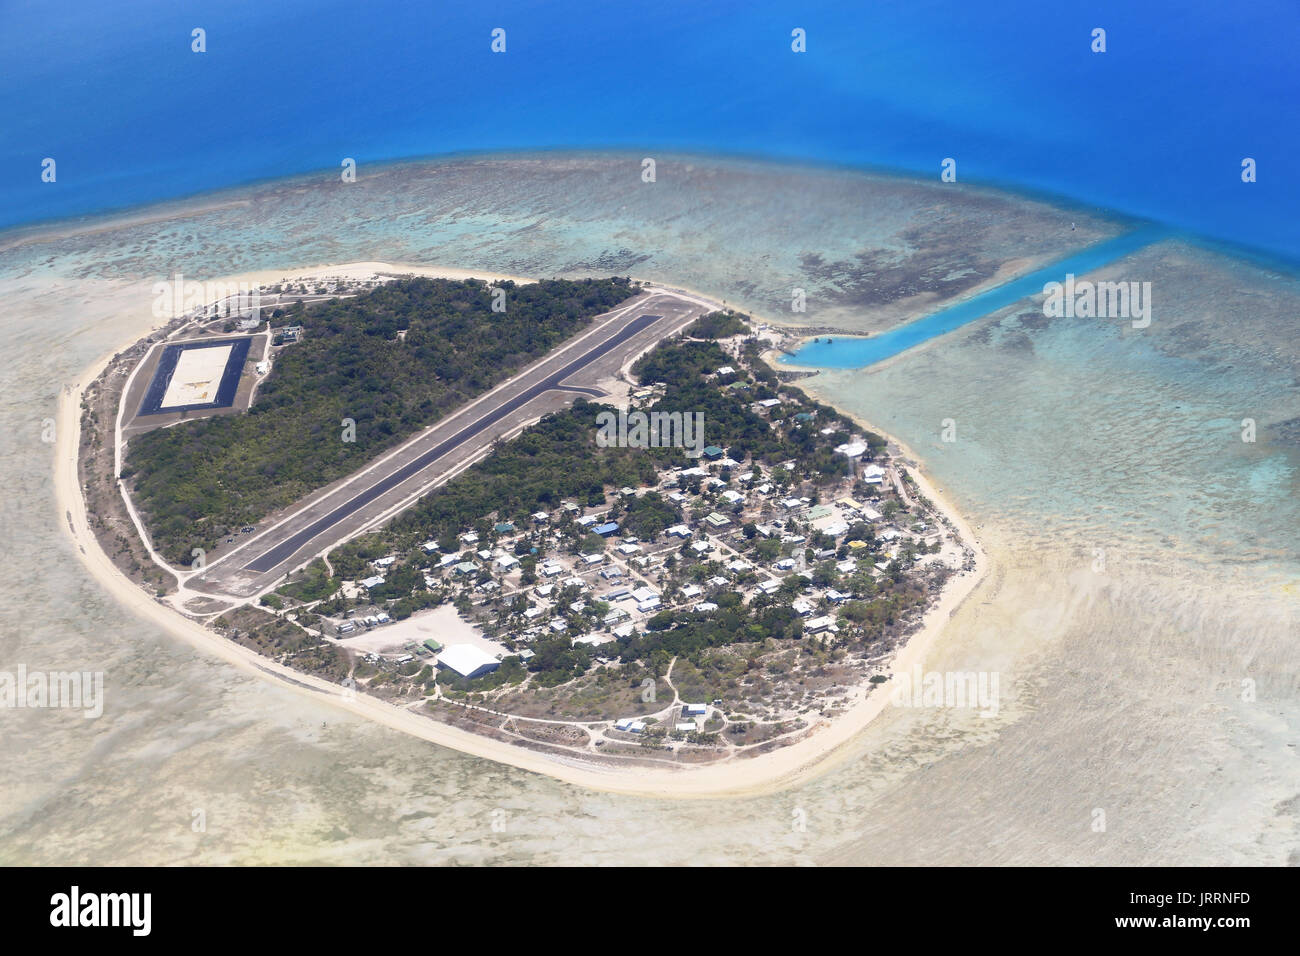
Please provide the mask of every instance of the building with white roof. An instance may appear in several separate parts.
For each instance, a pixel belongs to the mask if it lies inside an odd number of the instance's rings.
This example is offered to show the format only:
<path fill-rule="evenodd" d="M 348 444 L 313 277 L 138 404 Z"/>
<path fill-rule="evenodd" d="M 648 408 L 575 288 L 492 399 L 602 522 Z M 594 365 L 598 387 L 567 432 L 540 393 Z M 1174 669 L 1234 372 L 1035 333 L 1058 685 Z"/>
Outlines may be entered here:
<path fill-rule="evenodd" d="M 465 643 L 447 646 L 438 655 L 437 666 L 451 670 L 464 678 L 474 678 L 493 671 L 500 667 L 500 662 L 475 645 Z"/>

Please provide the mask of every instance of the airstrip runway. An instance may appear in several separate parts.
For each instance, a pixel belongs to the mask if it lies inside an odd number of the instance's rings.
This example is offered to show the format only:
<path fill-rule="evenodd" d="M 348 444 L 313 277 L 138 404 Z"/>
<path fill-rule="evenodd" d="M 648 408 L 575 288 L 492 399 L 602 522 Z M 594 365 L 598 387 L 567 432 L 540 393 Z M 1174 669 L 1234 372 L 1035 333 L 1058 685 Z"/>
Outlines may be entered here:
<path fill-rule="evenodd" d="M 594 321 L 590 328 L 536 363 L 359 471 L 318 491 L 288 509 L 263 521 L 257 533 L 211 553 L 207 567 L 185 580 L 186 590 L 241 599 L 260 593 L 315 557 L 362 531 L 379 524 L 486 453 L 493 442 L 568 404 L 576 394 L 597 397 L 604 395 L 597 383 L 614 378 L 627 361 L 710 310 L 689 296 L 665 290 L 651 290 Z"/>

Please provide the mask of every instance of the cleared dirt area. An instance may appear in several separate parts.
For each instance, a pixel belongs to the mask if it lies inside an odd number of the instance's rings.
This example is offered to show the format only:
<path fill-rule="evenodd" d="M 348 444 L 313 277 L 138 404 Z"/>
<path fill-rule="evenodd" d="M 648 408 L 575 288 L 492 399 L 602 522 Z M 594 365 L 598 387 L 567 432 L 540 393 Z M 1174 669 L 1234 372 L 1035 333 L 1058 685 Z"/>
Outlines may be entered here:
<path fill-rule="evenodd" d="M 412 643 L 420 644 L 431 638 L 444 646 L 455 644 L 470 644 L 493 656 L 510 653 L 504 645 L 487 639 L 471 624 L 461 617 L 454 606 L 447 604 L 430 610 L 418 612 L 404 620 L 378 627 L 365 636 L 369 640 L 400 646 Z M 363 646 L 362 639 L 349 639 L 346 643 L 350 646 Z"/>

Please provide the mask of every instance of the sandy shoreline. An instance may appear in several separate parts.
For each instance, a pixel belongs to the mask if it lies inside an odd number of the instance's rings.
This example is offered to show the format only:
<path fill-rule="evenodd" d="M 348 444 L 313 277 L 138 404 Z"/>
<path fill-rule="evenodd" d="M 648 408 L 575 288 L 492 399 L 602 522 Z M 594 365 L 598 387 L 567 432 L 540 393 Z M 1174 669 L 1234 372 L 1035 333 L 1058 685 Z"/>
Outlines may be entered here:
<path fill-rule="evenodd" d="M 363 694 L 348 696 L 338 685 L 295 671 L 220 636 L 150 596 L 126 577 L 101 549 L 90 528 L 78 476 L 82 393 L 121 349 L 103 356 L 83 372 L 77 383 L 61 390 L 58 403 L 53 494 L 64 526 L 90 572 L 123 606 L 173 635 L 251 675 L 272 679 L 294 692 L 322 698 L 351 713 L 442 746 L 591 789 L 622 794 L 682 798 L 701 798 L 752 795 L 777 791 L 835 767 L 847 754 L 846 745 L 889 705 L 895 690 L 915 665 L 920 665 L 952 614 L 985 576 L 990 562 L 965 521 L 917 469 L 908 469 L 918 488 L 953 525 L 975 556 L 975 570 L 956 576 L 891 663 L 890 679 L 829 723 L 824 722 L 802 741 L 754 758 L 696 767 L 666 768 L 599 766 L 574 757 L 552 756 L 455 728 Z M 533 280 L 477 270 L 367 262 L 278 270 L 264 270 L 225 278 L 225 282 L 271 283 L 287 277 L 364 276 L 380 272 L 455 278 Z M 920 462 L 905 446 L 873 425 L 849 416 L 899 446 L 910 459 Z M 132 342 L 149 332 L 143 328 Z"/>

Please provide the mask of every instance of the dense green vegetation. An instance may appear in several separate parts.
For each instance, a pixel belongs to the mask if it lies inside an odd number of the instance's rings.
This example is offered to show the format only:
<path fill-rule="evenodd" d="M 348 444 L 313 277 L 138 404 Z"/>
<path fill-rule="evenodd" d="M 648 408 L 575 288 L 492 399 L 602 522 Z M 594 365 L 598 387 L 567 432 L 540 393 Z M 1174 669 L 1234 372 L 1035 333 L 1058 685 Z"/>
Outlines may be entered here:
<path fill-rule="evenodd" d="M 422 538 L 443 539 L 473 527 L 486 534 L 491 528 L 490 516 L 527 527 L 532 511 L 556 509 L 565 498 L 604 503 L 606 487 L 638 487 L 655 482 L 659 468 L 688 461 L 679 448 L 601 448 L 595 444 L 596 416 L 604 407 L 578 398 L 572 407 L 550 415 L 512 441 L 499 445 L 493 453 L 457 478 L 429 494 L 393 523 L 394 532 L 413 534 L 412 541 Z M 648 532 L 667 517 L 680 521 L 679 512 L 663 501 L 636 505 L 635 524 Z"/>
<path fill-rule="evenodd" d="M 758 595 L 747 606 L 737 592 L 722 592 L 712 598 L 719 610 L 706 613 L 666 610 L 647 621 L 647 632 L 618 639 L 619 657 L 624 662 L 682 657 L 700 661 L 701 652 L 709 648 L 758 643 L 771 639 L 797 639 L 803 635 L 803 622 L 789 604 L 803 586 L 799 581 L 785 593 L 771 596 Z M 849 602 L 845 607 L 844 618 L 863 629 L 858 639 L 867 642 L 875 641 L 906 612 L 924 603 L 925 593 L 896 569 L 891 575 L 874 582 L 868 574 L 842 585 L 865 594 L 865 598 Z"/>
<path fill-rule="evenodd" d="M 746 333 L 750 329 L 744 318 L 730 311 L 715 311 L 702 317 L 686 328 L 685 333 L 688 337 L 718 339 Z"/>
<path fill-rule="evenodd" d="M 670 657 L 692 655 L 705 648 L 763 641 L 768 638 L 793 639 L 802 636 L 803 622 L 786 602 L 778 603 L 770 598 L 760 596 L 748 607 L 738 593 L 729 592 L 717 595 L 718 610 L 707 614 L 665 611 L 650 620 L 650 632 L 643 635 L 634 635 L 619 642 L 622 660 L 626 662 L 647 659 L 656 653 L 663 653 Z"/>
<path fill-rule="evenodd" d="M 687 410 L 703 413 L 705 442 L 727 448 L 730 457 L 741 461 L 748 455 L 768 465 L 793 460 L 817 475 L 829 478 L 849 473 L 849 460 L 832 449 L 848 439 L 853 424 L 833 408 L 812 401 L 793 388 L 783 386 L 784 393 L 798 396 L 798 402 L 772 410 L 770 417 L 791 427 L 771 428 L 768 421 L 750 407 L 754 400 L 776 397 L 778 383 L 774 374 L 752 352 L 746 359 L 756 371 L 752 385 L 739 374 L 707 379 L 702 376 L 728 364 L 728 357 L 715 342 L 687 342 L 670 347 L 660 347 L 640 360 L 632 369 L 641 381 L 664 382 L 668 387 L 665 395 L 651 411 Z M 800 413 L 814 416 L 805 424 L 795 419 Z M 831 435 L 821 435 L 822 428 L 835 427 Z M 883 447 L 883 440 L 871 435 L 878 447 Z"/>
<path fill-rule="evenodd" d="M 472 399 L 580 330 L 593 317 L 614 307 L 636 292 L 627 279 L 550 280 L 522 286 L 504 282 L 505 312 L 493 312 L 493 289 L 483 282 L 415 279 L 390 283 L 356 297 L 289 309 L 282 322 L 304 327 L 303 341 L 283 348 L 248 414 L 212 417 L 154 430 L 131 440 L 122 477 L 133 480 L 135 497 L 157 549 L 170 561 L 187 563 L 193 547 L 210 548 L 223 536 L 361 467 L 376 455 Z"/>
<path fill-rule="evenodd" d="M 294 575 L 291 580 L 277 589 L 275 593 L 306 603 L 323 600 L 334 594 L 339 589 L 340 581 L 331 577 L 323 560 L 318 558 Z"/>
<path fill-rule="evenodd" d="M 650 491 L 641 496 L 629 499 L 625 503 L 626 510 L 621 519 L 621 532 L 624 536 L 631 535 L 647 540 L 655 540 L 667 528 L 682 521 L 682 511 L 655 491 Z"/>

